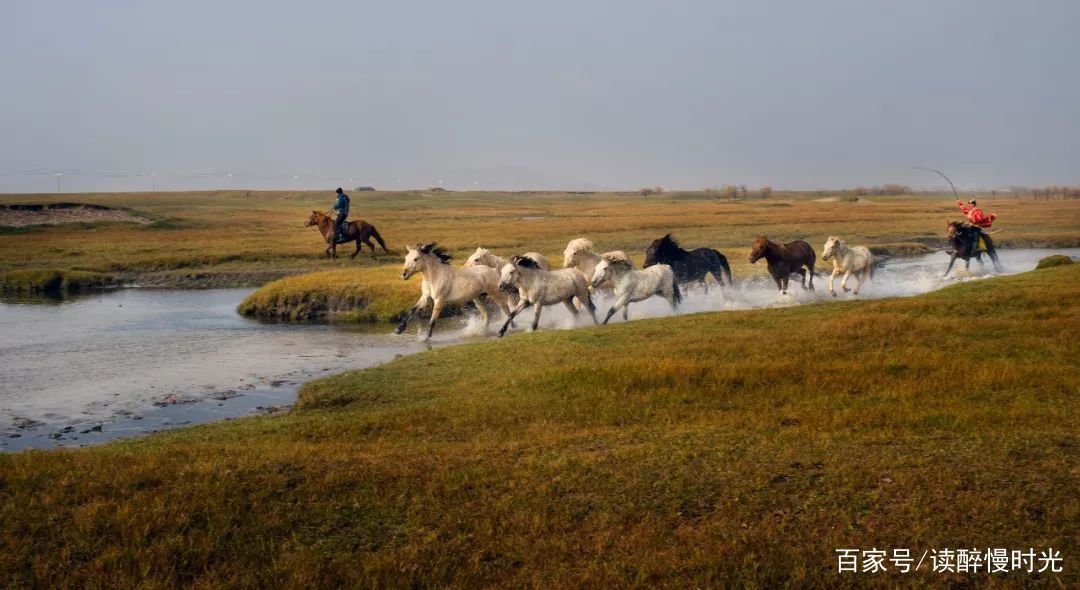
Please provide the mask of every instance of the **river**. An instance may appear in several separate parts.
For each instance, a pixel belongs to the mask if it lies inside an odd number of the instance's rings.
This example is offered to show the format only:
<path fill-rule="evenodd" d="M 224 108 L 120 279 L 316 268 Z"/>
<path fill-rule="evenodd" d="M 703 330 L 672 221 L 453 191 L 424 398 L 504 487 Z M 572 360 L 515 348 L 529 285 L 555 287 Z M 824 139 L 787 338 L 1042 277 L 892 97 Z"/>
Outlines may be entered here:
<path fill-rule="evenodd" d="M 391 335 L 389 326 L 311 325 L 260 322 L 240 317 L 234 310 L 250 289 L 176 290 L 128 289 L 61 300 L 0 300 L 0 450 L 82 445 L 179 426 L 284 410 L 294 401 L 300 384 L 314 377 L 373 366 L 430 347 L 417 341 L 415 329 L 402 336 Z M 777 295 L 760 262 L 753 276 L 730 289 L 689 292 L 679 313 L 732 310 L 832 301 L 826 290 L 827 275 L 816 278 L 817 291 L 801 291 L 794 282 L 787 297 Z M 993 274 L 972 262 L 972 273 L 941 279 L 947 259 L 943 252 L 923 257 L 887 261 L 859 298 L 909 296 L 927 292 L 959 280 L 976 280 Z M 1031 270 L 1039 259 L 1053 253 L 1079 257 L 1080 250 L 1017 249 L 1000 251 L 1004 275 Z M 434 346 L 483 339 L 483 330 L 475 320 L 446 320 L 433 342 Z M 561 306 L 545 309 L 541 329 L 577 327 L 591 323 L 571 316 Z M 631 319 L 671 315 L 666 302 L 657 299 L 631 305 Z M 531 323 L 530 310 L 518 321 L 519 329 Z M 850 299 L 849 293 L 835 299 Z"/>

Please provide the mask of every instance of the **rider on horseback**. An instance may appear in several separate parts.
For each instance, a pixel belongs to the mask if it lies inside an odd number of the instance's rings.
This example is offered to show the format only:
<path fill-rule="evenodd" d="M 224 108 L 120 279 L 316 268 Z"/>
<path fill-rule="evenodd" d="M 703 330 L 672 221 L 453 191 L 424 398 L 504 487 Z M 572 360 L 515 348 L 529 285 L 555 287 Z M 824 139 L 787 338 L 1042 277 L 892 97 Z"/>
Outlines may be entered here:
<path fill-rule="evenodd" d="M 971 233 L 974 237 L 974 243 L 972 251 L 977 251 L 982 240 L 982 229 L 989 229 L 996 218 L 995 214 L 986 215 L 978 208 L 976 200 L 973 196 L 966 205 L 960 201 L 956 202 L 965 216 L 965 224 L 973 230 Z"/>
<path fill-rule="evenodd" d="M 337 199 L 333 209 L 338 212 L 335 222 L 335 229 L 334 242 L 339 242 L 346 232 L 347 228 L 345 224 L 349 213 L 350 199 L 348 195 L 340 187 L 336 189 Z"/>

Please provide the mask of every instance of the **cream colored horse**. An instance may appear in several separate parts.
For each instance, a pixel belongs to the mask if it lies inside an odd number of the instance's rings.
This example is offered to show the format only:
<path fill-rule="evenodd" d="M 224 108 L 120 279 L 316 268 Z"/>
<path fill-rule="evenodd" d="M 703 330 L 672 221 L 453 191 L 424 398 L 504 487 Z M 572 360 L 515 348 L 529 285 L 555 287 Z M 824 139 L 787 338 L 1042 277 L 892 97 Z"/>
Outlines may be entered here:
<path fill-rule="evenodd" d="M 479 247 L 475 251 L 462 266 L 466 268 L 478 265 L 488 266 L 499 272 L 508 262 L 508 260 L 496 255 L 486 248 Z M 533 259 L 542 270 L 550 270 L 550 264 L 546 256 L 537 252 L 526 252 L 522 256 Z"/>
<path fill-rule="evenodd" d="M 431 337 L 435 324 L 445 305 L 473 301 L 486 326 L 489 321 L 489 315 L 483 301 L 485 296 L 495 301 L 506 316 L 510 315 L 506 294 L 498 289 L 499 273 L 490 267 L 482 266 L 460 269 L 454 268 L 449 264 L 450 256 L 434 243 L 410 246 L 404 262 L 401 278 L 407 280 L 417 273 L 423 274 L 420 299 L 403 316 L 394 332 L 399 334 L 405 331 L 408 323 L 415 314 L 432 304 L 432 310 L 426 337 Z"/>
<path fill-rule="evenodd" d="M 591 281 L 594 286 L 610 281 L 614 288 L 615 301 L 603 321 L 605 325 L 618 310 L 623 310 L 623 318 L 627 320 L 629 303 L 642 301 L 658 294 L 668 300 L 674 310 L 682 299 L 672 268 L 665 264 L 657 264 L 642 270 L 636 270 L 628 258 L 604 254 L 601 260 L 596 266 Z"/>
<path fill-rule="evenodd" d="M 564 251 L 564 268 L 576 268 L 590 283 L 590 288 L 597 288 L 610 289 L 614 287 L 608 280 L 594 286 L 590 281 L 595 272 L 595 268 L 606 255 L 618 256 L 628 260 L 630 259 L 623 251 L 619 250 L 598 254 L 593 251 L 594 245 L 592 241 L 587 238 L 581 237 L 570 241 Z"/>
<path fill-rule="evenodd" d="M 541 269 L 534 259 L 515 255 L 501 270 L 499 284 L 499 288 L 505 291 L 517 291 L 522 294 L 519 303 L 512 309 L 507 320 L 500 330 L 499 335 L 503 336 L 516 315 L 528 307 L 535 306 L 535 312 L 532 325 L 534 332 L 538 327 L 542 307 L 562 303 L 576 316 L 579 312 L 578 307 L 573 304 L 576 298 L 581 307 L 587 308 L 594 322 L 598 323 L 595 310 L 585 278 L 576 269 L 562 269 L 554 271 L 548 271 Z"/>
<path fill-rule="evenodd" d="M 833 285 L 835 277 L 840 273 L 844 273 L 840 286 L 844 292 L 848 292 L 847 282 L 850 276 L 854 274 L 858 282 L 854 288 L 854 294 L 858 295 L 860 289 L 866 281 L 873 277 L 874 256 L 866 247 L 860 246 L 848 247 L 840 237 L 830 236 L 825 243 L 823 251 L 823 261 L 833 260 L 833 271 L 829 278 L 828 287 L 829 292 L 835 297 L 837 294 L 834 289 Z"/>

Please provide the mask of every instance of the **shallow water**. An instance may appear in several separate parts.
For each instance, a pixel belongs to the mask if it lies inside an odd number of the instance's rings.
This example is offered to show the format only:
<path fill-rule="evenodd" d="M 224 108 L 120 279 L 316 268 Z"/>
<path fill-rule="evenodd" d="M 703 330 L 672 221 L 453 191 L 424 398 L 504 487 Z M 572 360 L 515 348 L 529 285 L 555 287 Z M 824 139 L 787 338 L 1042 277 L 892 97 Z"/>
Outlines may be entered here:
<path fill-rule="evenodd" d="M 0 302 L 0 449 L 81 445 L 185 424 L 214 421 L 253 413 L 278 411 L 294 401 L 300 383 L 317 376 L 377 365 L 398 355 L 485 337 L 498 329 L 495 321 L 486 333 L 477 319 L 446 321 L 429 344 L 417 342 L 421 321 L 405 335 L 395 337 L 388 326 L 350 326 L 271 324 L 240 318 L 234 308 L 250 289 L 182 291 L 131 289 L 62 301 L 36 299 Z M 786 297 L 778 294 L 761 261 L 751 277 L 738 277 L 735 288 L 688 291 L 678 313 L 731 310 L 793 305 L 834 300 L 825 289 L 832 263 L 820 263 L 815 291 L 803 291 L 794 281 Z M 888 260 L 859 295 L 860 299 L 921 294 L 960 280 L 975 280 L 996 274 L 973 261 L 971 274 L 954 268 L 951 278 L 941 278 L 948 256 L 938 253 L 922 258 Z M 1055 253 L 1080 258 L 1080 250 L 1021 249 L 1001 251 L 1002 275 L 1032 270 L 1039 259 Z M 565 329 L 592 324 L 558 306 L 544 309 L 540 329 Z M 674 315 L 667 303 L 657 298 L 630 305 L 630 319 Z M 516 333 L 531 325 L 532 309 L 518 318 Z M 601 297 L 596 301 L 601 320 L 610 303 Z M 836 300 L 856 298 L 852 293 L 839 293 Z"/>
<path fill-rule="evenodd" d="M 30 300 L 0 302 L 0 449 L 87 443 L 117 436 L 184 423 L 209 421 L 292 403 L 301 382 L 322 374 L 371 366 L 424 347 L 411 338 L 390 335 L 387 327 L 274 324 L 263 323 L 239 317 L 234 308 L 251 289 L 184 291 L 128 289 L 66 301 Z M 102 431 L 90 430 L 103 423 Z"/>

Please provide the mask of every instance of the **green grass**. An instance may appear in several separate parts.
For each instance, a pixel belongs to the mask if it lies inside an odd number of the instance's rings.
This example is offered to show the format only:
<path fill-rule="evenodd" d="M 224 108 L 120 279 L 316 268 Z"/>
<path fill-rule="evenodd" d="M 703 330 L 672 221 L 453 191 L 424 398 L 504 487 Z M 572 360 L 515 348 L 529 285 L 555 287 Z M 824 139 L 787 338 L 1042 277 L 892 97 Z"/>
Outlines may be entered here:
<path fill-rule="evenodd" d="M 115 277 L 107 274 L 88 271 L 49 269 L 32 269 L 28 270 L 17 270 L 0 273 L 0 292 L 15 293 L 36 293 L 53 294 L 84 291 L 113 287 L 119 284 Z"/>
<path fill-rule="evenodd" d="M 250 295 L 236 309 L 242 315 L 271 319 L 294 320 L 330 320 L 360 322 L 373 321 L 395 322 L 401 313 L 417 300 L 419 291 L 419 278 L 409 284 L 397 277 L 389 278 L 385 272 L 380 273 L 367 269 L 323 271 L 280 279 L 265 285 Z"/>
<path fill-rule="evenodd" d="M 298 408 L 286 415 L 236 420 L 86 449 L 0 455 L 0 580 L 11 586 L 70 587 L 188 586 L 722 587 L 1076 587 L 1080 582 L 1074 561 L 1080 550 L 1080 339 L 1080 264 L 962 284 L 920 297 L 681 316 L 569 331 L 550 331 L 439 349 L 399 359 L 378 368 L 322 379 L 304 386 Z M 1067 569 L 1062 575 L 956 576 L 929 573 L 837 576 L 835 548 L 912 548 L 1060 548 Z"/>
<path fill-rule="evenodd" d="M 1070 257 L 1063 255 L 1051 255 L 1040 260 L 1037 265 L 1037 269 L 1049 268 L 1062 265 L 1073 264 L 1074 262 Z"/>

